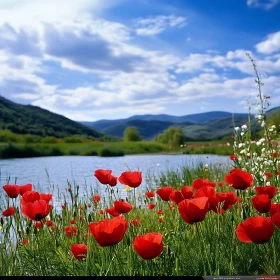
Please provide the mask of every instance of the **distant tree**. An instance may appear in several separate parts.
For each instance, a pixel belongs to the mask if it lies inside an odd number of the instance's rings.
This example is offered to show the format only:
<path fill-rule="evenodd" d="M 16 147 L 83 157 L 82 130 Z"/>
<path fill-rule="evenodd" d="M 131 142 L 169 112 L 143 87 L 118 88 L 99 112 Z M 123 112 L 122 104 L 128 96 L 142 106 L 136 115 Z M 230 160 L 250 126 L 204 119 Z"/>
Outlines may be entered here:
<path fill-rule="evenodd" d="M 173 146 L 178 146 L 184 143 L 184 140 L 185 138 L 181 128 L 179 127 L 174 127 L 172 126 L 165 130 L 162 134 L 158 134 L 154 139 L 155 142 L 158 142 L 163 144 L 167 144 Z"/>
<path fill-rule="evenodd" d="M 124 131 L 124 133 L 123 137 L 124 141 L 141 141 L 140 133 L 139 132 L 137 128 L 133 126 L 131 126 L 127 127 Z"/>

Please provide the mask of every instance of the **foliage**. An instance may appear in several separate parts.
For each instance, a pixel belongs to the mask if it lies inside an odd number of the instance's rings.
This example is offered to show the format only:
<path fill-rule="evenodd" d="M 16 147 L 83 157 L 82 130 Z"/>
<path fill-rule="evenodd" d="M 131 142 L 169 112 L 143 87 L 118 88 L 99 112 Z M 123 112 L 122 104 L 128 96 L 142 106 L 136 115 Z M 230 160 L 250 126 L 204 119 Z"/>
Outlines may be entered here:
<path fill-rule="evenodd" d="M 169 127 L 168 129 L 163 132 L 163 133 L 156 136 L 154 140 L 155 141 L 160 143 L 165 144 L 172 146 L 179 146 L 183 144 L 184 142 L 184 135 L 181 128 L 179 127 Z"/>
<path fill-rule="evenodd" d="M 81 124 L 62 116 L 41 108 L 29 105 L 21 105 L 10 101 L 0 96 L 0 130 L 3 130 L 7 129 L 15 133 L 22 134 L 27 134 L 38 135 L 43 137 L 47 136 L 62 137 L 70 136 L 74 134 L 83 134 L 98 138 L 102 136 L 102 134 Z"/>
<path fill-rule="evenodd" d="M 140 133 L 139 133 L 138 129 L 134 126 L 129 126 L 131 127 L 127 127 L 124 131 L 124 133 L 123 137 L 124 141 L 141 141 Z"/>

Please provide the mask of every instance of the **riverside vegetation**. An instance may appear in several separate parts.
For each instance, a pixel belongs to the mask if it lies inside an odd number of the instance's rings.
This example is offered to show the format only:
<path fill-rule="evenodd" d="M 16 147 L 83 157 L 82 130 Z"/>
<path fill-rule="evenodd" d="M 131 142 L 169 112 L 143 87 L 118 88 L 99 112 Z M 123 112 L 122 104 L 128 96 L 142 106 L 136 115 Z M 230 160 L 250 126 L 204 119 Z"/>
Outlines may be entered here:
<path fill-rule="evenodd" d="M 90 190 L 86 197 L 79 196 L 79 185 L 68 185 L 68 192 L 61 201 L 61 207 L 52 207 L 53 193 L 38 193 L 31 184 L 19 185 L 9 182 L 3 186 L 1 195 L 7 202 L 0 206 L 2 212 L 0 236 L 0 276 L 8 275 L 31 276 L 35 275 L 62 276 L 156 275 L 176 276 L 181 275 L 280 275 L 280 196 L 279 185 L 280 167 L 279 134 L 277 124 L 268 124 L 265 113 L 268 97 L 262 94 L 262 85 L 254 61 L 252 60 L 257 78 L 259 104 L 256 119 L 263 131 L 258 140 L 252 138 L 250 118 L 248 123 L 234 129 L 231 159 L 233 166 L 201 166 L 191 169 L 186 167 L 176 171 L 169 171 L 158 176 L 144 177 L 141 171 L 125 171 L 120 174 L 114 174 L 105 168 L 94 170 L 93 174 L 99 184 L 98 189 Z M 107 197 L 101 197 L 100 188 L 106 188 Z M 121 186 L 126 191 L 118 191 Z M 152 184 L 157 186 L 151 189 Z"/>

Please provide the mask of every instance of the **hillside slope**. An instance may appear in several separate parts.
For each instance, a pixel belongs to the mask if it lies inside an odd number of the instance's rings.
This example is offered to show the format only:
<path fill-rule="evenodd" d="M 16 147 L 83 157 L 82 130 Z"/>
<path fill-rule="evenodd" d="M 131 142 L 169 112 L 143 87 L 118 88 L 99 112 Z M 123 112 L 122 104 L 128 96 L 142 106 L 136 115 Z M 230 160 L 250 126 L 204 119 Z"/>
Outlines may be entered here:
<path fill-rule="evenodd" d="M 102 133 L 98 132 L 95 130 L 85 126 L 80 123 L 71 120 L 63 116 L 51 112 L 42 108 L 30 105 L 23 105 L 15 103 L 1 96 L 0 97 L 0 129 L 8 129 L 15 133 L 26 134 L 28 133 L 36 135 L 45 136 L 64 137 L 74 135 L 86 135 L 98 138 L 102 137 Z"/>

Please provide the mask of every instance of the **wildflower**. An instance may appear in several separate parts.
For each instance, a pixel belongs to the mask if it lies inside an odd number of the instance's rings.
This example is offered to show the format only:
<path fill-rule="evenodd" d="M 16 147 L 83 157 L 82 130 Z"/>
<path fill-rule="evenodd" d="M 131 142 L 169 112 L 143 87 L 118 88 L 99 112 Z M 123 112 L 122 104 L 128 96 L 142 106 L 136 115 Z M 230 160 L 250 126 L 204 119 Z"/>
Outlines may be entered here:
<path fill-rule="evenodd" d="M 189 224 L 193 224 L 195 222 L 200 222 L 204 220 L 209 208 L 209 204 L 208 199 L 207 197 L 199 197 L 201 198 L 188 199 L 184 200 L 178 204 L 178 209 L 180 214 L 185 222 Z"/>
<path fill-rule="evenodd" d="M 187 199 L 191 198 L 193 195 L 193 187 L 189 186 L 182 186 L 181 188 L 181 192 L 184 198 Z"/>
<path fill-rule="evenodd" d="M 107 218 L 98 222 L 94 222 L 89 224 L 89 228 L 90 232 L 94 237 L 98 244 L 102 247 L 114 245 L 120 242 L 123 238 L 128 226 L 128 224 L 126 220 L 123 216 L 118 216 L 120 217 L 114 217 L 113 219 L 109 219 Z"/>
<path fill-rule="evenodd" d="M 34 202 L 28 202 L 22 205 L 21 210 L 22 214 L 26 216 L 30 219 L 32 220 L 39 221 L 46 217 L 49 214 L 51 207 L 45 200 L 37 200 Z"/>
<path fill-rule="evenodd" d="M 10 198 L 15 198 L 19 195 L 20 189 L 20 187 L 19 186 L 14 184 L 14 185 L 7 184 L 2 187 L 9 197 Z"/>
<path fill-rule="evenodd" d="M 247 188 L 252 186 L 253 176 L 249 173 L 240 169 L 236 168 L 230 170 L 230 174 L 226 175 L 225 178 L 225 182 L 230 185 L 235 189 L 245 190 Z"/>
<path fill-rule="evenodd" d="M 40 221 L 36 221 L 38 222 L 35 222 L 34 226 L 38 229 L 42 227 L 43 225 L 44 224 Z"/>
<path fill-rule="evenodd" d="M 23 238 L 23 244 L 26 245 L 28 244 L 28 238 Z"/>
<path fill-rule="evenodd" d="M 266 218 L 262 216 L 258 216 L 256 217 L 252 217 L 239 224 L 236 229 L 236 234 L 238 239 L 242 242 L 252 242 L 258 244 L 262 244 L 268 242 L 271 238 L 274 232 L 274 227 L 271 218 Z"/>
<path fill-rule="evenodd" d="M 73 255 L 76 259 L 80 260 L 84 259 L 86 254 L 87 254 L 88 249 L 87 245 L 81 244 L 73 244 L 70 249 Z"/>
<path fill-rule="evenodd" d="M 205 185 L 197 190 L 194 195 L 194 198 L 205 197 L 209 198 L 208 199 L 209 206 L 209 210 L 215 210 L 217 206 L 217 203 L 215 195 L 215 191 L 214 187 L 209 186 Z"/>
<path fill-rule="evenodd" d="M 48 193 L 41 193 L 40 195 L 40 199 L 43 200 L 45 200 L 48 204 L 52 198 L 52 194 Z"/>
<path fill-rule="evenodd" d="M 198 189 L 203 187 L 204 186 L 208 186 L 215 187 L 216 183 L 208 180 L 209 179 L 205 179 L 199 178 L 195 180 L 192 182 L 192 186 L 195 190 L 199 190 Z"/>
<path fill-rule="evenodd" d="M 181 202 L 181 201 L 185 199 L 181 191 L 177 190 L 175 190 L 171 192 L 169 196 L 170 201 L 172 201 L 172 202 L 177 204 Z"/>
<path fill-rule="evenodd" d="M 75 219 L 70 219 L 70 223 L 73 224 L 75 224 L 75 222 L 76 224 Z"/>
<path fill-rule="evenodd" d="M 161 210 L 160 208 L 158 211 L 157 209 L 157 214 L 162 214 L 163 212 L 162 208 Z"/>
<path fill-rule="evenodd" d="M 77 234 L 77 230 L 76 226 L 65 226 L 64 228 L 65 234 L 69 237 L 71 237 Z"/>
<path fill-rule="evenodd" d="M 22 195 L 22 196 L 20 200 L 20 204 L 22 205 L 28 203 L 32 203 L 38 200 L 40 200 L 40 196 L 39 192 L 33 191 L 28 191 L 26 192 Z"/>
<path fill-rule="evenodd" d="M 274 197 L 278 190 L 278 188 L 274 186 L 258 186 L 260 187 L 256 187 L 255 190 L 258 195 L 263 194 L 267 194 L 271 200 Z"/>
<path fill-rule="evenodd" d="M 145 194 L 147 198 L 153 199 L 155 195 L 156 194 L 152 191 L 147 191 L 149 192 L 145 192 L 147 193 Z"/>
<path fill-rule="evenodd" d="M 107 208 L 105 209 L 106 213 L 110 214 L 111 216 L 116 217 L 120 215 L 121 213 L 117 211 L 115 207 L 113 206 L 114 207 Z"/>
<path fill-rule="evenodd" d="M 168 186 L 164 186 L 156 190 L 157 195 L 159 195 L 160 196 L 162 200 L 167 201 L 171 200 L 169 198 L 169 197 L 171 193 L 174 189 L 174 187 Z"/>
<path fill-rule="evenodd" d="M 116 177 L 112 175 L 112 170 L 108 170 L 99 169 L 95 170 L 94 175 L 98 180 L 101 184 L 108 184 L 112 187 L 116 185 L 117 183 L 117 177 Z"/>
<path fill-rule="evenodd" d="M 132 209 L 132 205 L 130 203 L 123 201 L 115 201 L 114 203 L 114 207 L 117 212 L 122 213 L 127 213 L 131 211 Z"/>
<path fill-rule="evenodd" d="M 32 184 L 27 184 L 19 186 L 20 187 L 19 194 L 22 196 L 25 192 L 33 190 L 32 189 Z"/>
<path fill-rule="evenodd" d="M 134 218 L 136 219 L 131 220 L 130 223 L 135 226 L 137 226 L 141 224 L 142 222 L 142 220 L 138 218 Z"/>
<path fill-rule="evenodd" d="M 13 206 L 8 207 L 6 210 L 5 209 L 2 213 L 2 215 L 6 217 L 11 216 L 15 214 L 15 210 Z"/>
<path fill-rule="evenodd" d="M 123 191 L 127 191 L 133 189 L 131 187 L 127 185 L 123 190 Z"/>
<path fill-rule="evenodd" d="M 234 161 L 234 160 L 238 160 L 238 156 L 234 155 L 232 155 L 231 154 L 230 159 Z"/>
<path fill-rule="evenodd" d="M 163 250 L 163 245 L 162 241 L 163 235 L 159 233 L 155 232 L 151 232 L 144 235 L 138 236 L 137 235 L 133 242 L 133 246 L 135 250 L 142 259 L 146 260 L 155 258 L 161 254 Z"/>
<path fill-rule="evenodd" d="M 148 209 L 152 209 L 156 207 L 156 204 L 152 203 L 148 204 L 147 207 Z"/>
<path fill-rule="evenodd" d="M 276 204 L 273 202 L 271 202 L 271 207 L 269 212 L 271 217 L 272 216 L 276 213 L 279 212 L 280 212 L 280 204 Z"/>
<path fill-rule="evenodd" d="M 99 195 L 94 195 L 93 194 L 92 199 L 95 204 L 99 203 L 101 198 L 100 197 Z"/>
<path fill-rule="evenodd" d="M 99 214 L 102 215 L 104 214 L 104 212 L 101 208 L 101 210 L 99 210 Z"/>
<path fill-rule="evenodd" d="M 48 220 L 47 222 L 47 226 L 51 227 L 52 225 L 53 227 L 53 223 L 52 220 Z"/>
<path fill-rule="evenodd" d="M 139 187 L 142 182 L 142 172 L 138 171 L 125 171 L 120 175 L 118 179 L 121 184 L 127 185 L 133 188 Z"/>
<path fill-rule="evenodd" d="M 266 213 L 270 211 L 271 206 L 271 202 L 268 195 L 266 194 L 259 194 L 261 195 L 257 195 L 253 197 L 252 198 L 252 202 L 253 206 L 258 212 L 262 213 Z"/>
<path fill-rule="evenodd" d="M 278 212 L 274 214 L 271 219 L 272 219 L 272 222 L 276 225 L 279 230 L 280 228 L 280 212 Z"/>

